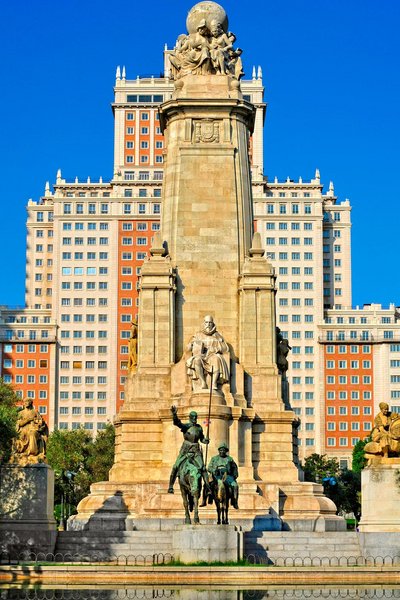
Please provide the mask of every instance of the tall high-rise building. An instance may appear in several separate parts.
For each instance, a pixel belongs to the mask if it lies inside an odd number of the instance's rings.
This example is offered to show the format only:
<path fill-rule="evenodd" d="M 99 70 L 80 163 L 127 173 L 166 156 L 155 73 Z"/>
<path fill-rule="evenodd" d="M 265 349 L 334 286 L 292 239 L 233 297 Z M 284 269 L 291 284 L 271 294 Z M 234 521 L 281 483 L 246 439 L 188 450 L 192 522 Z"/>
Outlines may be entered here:
<path fill-rule="evenodd" d="M 353 446 L 361 439 L 365 439 L 371 433 L 373 415 L 377 413 L 379 402 L 386 401 L 392 410 L 400 413 L 400 313 L 393 304 L 387 309 L 378 304 L 368 304 L 361 308 L 336 310 L 332 309 L 326 311 L 324 324 L 319 327 L 319 340 L 323 377 L 321 397 L 322 419 L 320 426 L 321 436 L 321 451 L 337 457 L 342 466 L 351 466 L 351 455 Z"/>
<path fill-rule="evenodd" d="M 125 69 L 117 69 L 113 107 L 115 125 L 113 178 L 109 181 L 67 181 L 59 170 L 54 185 L 46 184 L 44 197 L 28 203 L 27 234 L 26 309 L 18 311 L 0 309 L 0 331 L 2 351 L 1 374 L 23 395 L 29 395 L 47 418 L 50 427 L 100 429 L 113 418 L 123 402 L 132 321 L 137 317 L 141 265 L 149 251 L 152 237 L 159 227 L 162 204 L 163 165 L 167 141 L 161 133 L 158 111 L 159 104 L 171 98 L 173 87 L 169 72 L 169 50 L 165 49 L 165 76 L 127 80 Z M 288 374 L 291 406 L 300 418 L 300 454 L 329 451 L 332 446 L 326 441 L 325 344 L 320 342 L 326 328 L 325 314 L 351 311 L 351 279 L 350 202 L 337 202 L 332 182 L 325 194 L 318 170 L 310 181 L 268 181 L 264 174 L 263 153 L 263 130 L 266 111 L 261 68 L 253 68 L 251 79 L 241 81 L 244 98 L 256 106 L 255 128 L 249 144 L 254 205 L 254 227 L 261 235 L 267 254 L 277 273 L 277 323 L 292 347 Z"/>
<path fill-rule="evenodd" d="M 289 360 L 289 393 L 291 406 L 301 420 L 299 431 L 300 455 L 321 451 L 320 420 L 323 409 L 320 400 L 322 366 L 318 346 L 319 326 L 324 322 L 324 311 L 330 307 L 338 309 L 351 306 L 350 248 L 350 205 L 348 201 L 338 204 L 331 184 L 328 192 L 324 195 L 318 170 L 310 182 L 299 181 L 271 182 L 265 181 L 263 188 L 254 198 L 254 207 L 257 230 L 262 233 L 266 251 L 277 272 L 277 323 L 283 336 L 288 338 L 291 348 Z"/>

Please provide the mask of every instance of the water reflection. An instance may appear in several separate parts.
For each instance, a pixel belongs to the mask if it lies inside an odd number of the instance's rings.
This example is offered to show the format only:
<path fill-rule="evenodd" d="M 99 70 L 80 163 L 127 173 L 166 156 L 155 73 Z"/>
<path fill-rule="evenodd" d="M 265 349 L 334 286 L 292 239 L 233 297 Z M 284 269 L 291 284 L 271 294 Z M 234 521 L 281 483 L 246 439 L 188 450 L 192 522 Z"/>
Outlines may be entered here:
<path fill-rule="evenodd" d="M 207 587 L 202 589 L 185 586 L 177 587 L 172 586 L 167 588 L 155 587 L 140 588 L 134 587 L 115 589 L 94 588 L 88 589 L 48 589 L 42 588 L 38 589 L 16 588 L 4 589 L 0 591 L 0 600 L 126 600 L 164 598 L 170 598 L 182 600 L 310 600 L 317 598 L 322 600 L 327 599 L 379 599 L 400 598 L 400 587 L 347 587 L 335 588 L 315 587 L 311 588 L 287 587 L 270 587 L 262 589 L 214 589 Z"/>

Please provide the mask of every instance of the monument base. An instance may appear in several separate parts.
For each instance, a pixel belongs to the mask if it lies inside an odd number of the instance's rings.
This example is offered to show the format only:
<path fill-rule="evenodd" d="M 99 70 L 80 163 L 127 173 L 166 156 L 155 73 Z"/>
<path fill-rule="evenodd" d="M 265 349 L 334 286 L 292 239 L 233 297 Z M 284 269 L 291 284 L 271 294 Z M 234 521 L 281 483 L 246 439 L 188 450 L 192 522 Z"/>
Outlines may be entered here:
<path fill-rule="evenodd" d="M 310 482 L 298 482 L 291 485 L 284 485 L 280 491 L 280 513 L 283 523 L 282 529 L 288 531 L 306 531 L 311 532 L 346 531 L 346 522 L 343 517 L 336 515 L 336 507 L 333 501 L 326 496 L 324 494 L 322 485 Z"/>
<path fill-rule="evenodd" d="M 217 527 L 213 525 L 177 525 L 173 531 L 172 540 L 173 552 L 174 558 L 186 563 L 203 561 L 208 562 L 223 562 L 232 561 L 236 562 L 243 559 L 244 554 L 243 533 L 240 528 L 232 525 L 221 525 Z"/>
<path fill-rule="evenodd" d="M 361 478 L 362 488 L 361 492 L 362 504 L 362 516 L 359 526 L 359 532 L 400 532 L 400 458 L 387 458 L 379 457 L 371 460 L 371 464 L 362 471 Z"/>
<path fill-rule="evenodd" d="M 53 513 L 54 497 L 54 472 L 46 463 L 23 466 L 11 464 L 2 466 L 0 470 L 0 551 L 15 555 L 34 553 L 54 553 L 57 531 Z"/>
<path fill-rule="evenodd" d="M 182 524 L 184 519 L 184 512 L 181 494 L 177 483 L 173 494 L 167 493 L 167 482 L 162 484 L 158 482 L 116 484 L 112 482 L 101 482 L 92 485 L 90 495 L 83 499 L 78 506 L 78 514 L 69 518 L 68 523 L 68 531 L 91 530 L 130 531 L 138 529 L 172 529 L 177 523 Z M 280 530 L 282 526 L 278 513 L 279 507 L 279 488 L 275 485 L 266 486 L 262 493 L 258 490 L 255 482 L 242 482 L 240 486 L 239 511 L 230 507 L 229 514 L 230 521 L 247 529 L 253 528 L 257 522 L 257 529 L 270 530 Z M 214 504 L 200 508 L 201 523 L 216 524 L 216 509 Z"/>
<path fill-rule="evenodd" d="M 152 482 L 144 483 L 130 483 L 100 482 L 92 485 L 90 495 L 83 499 L 78 506 L 78 514 L 69 518 L 68 531 L 96 530 L 123 531 L 161 529 L 173 529 L 176 524 L 183 524 L 184 516 L 181 494 L 176 484 L 174 494 L 167 494 L 167 483 Z M 243 528 L 243 530 L 274 531 L 286 530 L 299 531 L 343 531 L 346 526 L 345 520 L 335 514 L 336 508 L 333 502 L 323 495 L 323 486 L 315 484 L 299 482 L 282 488 L 275 484 L 263 484 L 258 486 L 253 482 L 239 482 L 240 487 L 239 500 L 239 510 L 229 509 L 229 523 Z M 200 519 L 202 524 L 216 524 L 216 509 L 213 504 L 200 509 Z"/>

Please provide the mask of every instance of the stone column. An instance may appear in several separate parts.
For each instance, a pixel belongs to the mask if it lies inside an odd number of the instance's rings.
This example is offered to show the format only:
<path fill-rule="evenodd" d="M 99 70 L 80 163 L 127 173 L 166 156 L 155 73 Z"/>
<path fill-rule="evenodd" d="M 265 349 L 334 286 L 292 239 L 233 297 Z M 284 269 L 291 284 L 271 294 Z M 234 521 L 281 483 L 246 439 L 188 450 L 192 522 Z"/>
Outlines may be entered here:
<path fill-rule="evenodd" d="M 150 259 L 144 262 L 141 270 L 140 289 L 140 321 L 138 347 L 138 363 L 140 368 L 153 367 L 170 367 L 175 361 L 175 294 L 176 290 L 175 283 L 175 272 L 172 266 L 170 257 L 166 255 L 166 250 L 163 246 L 159 233 L 154 238 Z"/>
<path fill-rule="evenodd" d="M 264 251 L 261 246 L 261 237 L 259 233 L 254 233 L 253 244 L 249 251 L 249 255 L 244 262 L 243 271 L 239 281 L 240 313 L 240 340 L 239 351 L 240 361 L 246 370 L 261 367 L 268 368 L 272 374 L 277 374 L 275 363 L 276 351 L 275 320 L 275 275 L 273 267 L 264 256 Z"/>

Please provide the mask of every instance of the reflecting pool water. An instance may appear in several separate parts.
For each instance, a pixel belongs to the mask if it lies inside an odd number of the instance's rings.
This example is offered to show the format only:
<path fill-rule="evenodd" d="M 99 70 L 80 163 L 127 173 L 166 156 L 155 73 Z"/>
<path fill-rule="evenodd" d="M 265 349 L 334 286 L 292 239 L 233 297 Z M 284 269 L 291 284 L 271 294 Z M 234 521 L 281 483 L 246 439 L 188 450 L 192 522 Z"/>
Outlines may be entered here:
<path fill-rule="evenodd" d="M 242 589 L 227 587 L 214 588 L 206 586 L 202 587 L 176 586 L 162 587 L 128 587 L 108 589 L 104 587 L 80 588 L 76 587 L 62 588 L 24 588 L 12 587 L 0 589 L 0 600 L 118 600 L 168 598 L 183 600 L 296 600 L 330 599 L 334 600 L 349 599 L 367 599 L 365 600 L 400 598 L 400 586 L 360 587 L 324 587 L 272 586 L 249 589 Z"/>

